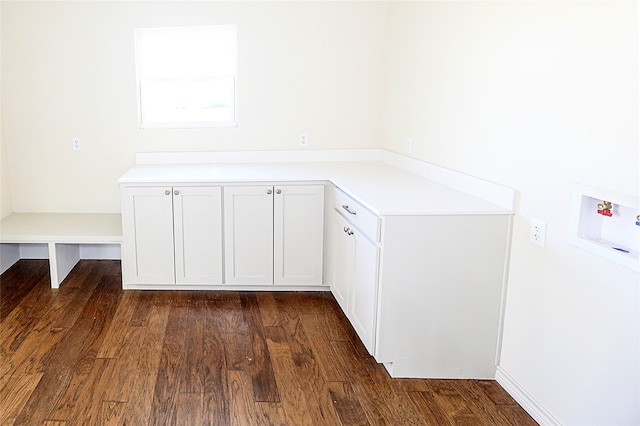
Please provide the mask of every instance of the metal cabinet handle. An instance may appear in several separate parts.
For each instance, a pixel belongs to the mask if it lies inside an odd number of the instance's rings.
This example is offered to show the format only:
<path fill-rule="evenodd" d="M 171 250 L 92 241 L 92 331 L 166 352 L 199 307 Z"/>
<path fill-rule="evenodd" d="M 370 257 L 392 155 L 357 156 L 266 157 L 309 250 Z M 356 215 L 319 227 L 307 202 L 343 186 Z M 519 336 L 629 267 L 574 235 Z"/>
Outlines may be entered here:
<path fill-rule="evenodd" d="M 179 190 L 175 190 L 174 193 L 174 195 L 179 195 Z"/>
<path fill-rule="evenodd" d="M 347 234 L 348 235 L 350 236 L 354 234 L 354 233 L 355 232 L 350 229 L 348 229 Z"/>
<path fill-rule="evenodd" d="M 282 192 L 282 190 L 281 189 L 277 189 L 276 192 L 276 194 L 281 194 Z"/>
<path fill-rule="evenodd" d="M 268 189 L 267 192 L 268 195 L 272 194 L 273 191 L 270 189 Z"/>
<path fill-rule="evenodd" d="M 165 190 L 165 195 L 170 195 L 171 193 L 171 191 L 169 190 Z"/>
<path fill-rule="evenodd" d="M 357 214 L 356 211 L 351 210 L 348 205 L 342 205 L 342 208 L 348 212 L 348 213 L 352 215 L 356 215 Z"/>

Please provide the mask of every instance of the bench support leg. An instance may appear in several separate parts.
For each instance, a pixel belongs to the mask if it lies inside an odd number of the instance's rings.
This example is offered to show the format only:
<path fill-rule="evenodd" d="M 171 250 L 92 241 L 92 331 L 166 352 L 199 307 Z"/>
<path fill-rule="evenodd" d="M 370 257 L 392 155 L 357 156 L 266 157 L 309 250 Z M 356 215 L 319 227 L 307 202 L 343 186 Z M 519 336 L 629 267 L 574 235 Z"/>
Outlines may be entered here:
<path fill-rule="evenodd" d="M 51 281 L 51 288 L 59 288 L 60 284 L 66 277 L 80 259 L 80 251 L 79 244 L 63 244 L 49 243 L 49 257 Z"/>

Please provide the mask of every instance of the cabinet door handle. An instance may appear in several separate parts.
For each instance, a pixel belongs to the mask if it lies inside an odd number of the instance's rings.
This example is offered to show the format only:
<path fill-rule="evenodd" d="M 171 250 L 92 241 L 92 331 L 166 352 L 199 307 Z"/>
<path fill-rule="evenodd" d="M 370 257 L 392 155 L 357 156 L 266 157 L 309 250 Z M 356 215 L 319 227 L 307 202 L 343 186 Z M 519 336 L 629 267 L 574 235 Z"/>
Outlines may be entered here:
<path fill-rule="evenodd" d="M 350 209 L 348 205 L 342 205 L 342 208 L 348 212 L 348 213 L 352 215 L 356 215 L 357 213 L 357 212 Z"/>
<path fill-rule="evenodd" d="M 349 236 L 353 235 L 354 233 L 355 232 L 350 229 L 348 229 L 347 234 Z"/>
<path fill-rule="evenodd" d="M 281 194 L 282 192 L 282 190 L 281 189 L 277 189 L 276 192 L 276 194 Z"/>
<path fill-rule="evenodd" d="M 179 190 L 175 190 L 174 193 L 174 195 L 179 195 Z"/>
<path fill-rule="evenodd" d="M 171 191 L 169 190 L 165 190 L 165 195 L 170 195 L 171 193 Z"/>
<path fill-rule="evenodd" d="M 273 191 L 270 189 L 268 189 L 267 192 L 268 195 L 272 194 Z"/>

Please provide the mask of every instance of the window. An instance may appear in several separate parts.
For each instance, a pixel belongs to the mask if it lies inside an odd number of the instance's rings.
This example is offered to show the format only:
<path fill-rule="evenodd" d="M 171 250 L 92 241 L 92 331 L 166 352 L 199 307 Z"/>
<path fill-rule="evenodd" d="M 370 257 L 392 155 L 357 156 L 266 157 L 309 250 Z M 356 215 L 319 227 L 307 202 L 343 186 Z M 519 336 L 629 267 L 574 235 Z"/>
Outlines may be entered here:
<path fill-rule="evenodd" d="M 236 94 L 237 46 L 235 26 L 219 26 L 135 29 L 137 65 L 139 119 L 141 128 L 182 127 L 229 127 L 236 126 Z"/>

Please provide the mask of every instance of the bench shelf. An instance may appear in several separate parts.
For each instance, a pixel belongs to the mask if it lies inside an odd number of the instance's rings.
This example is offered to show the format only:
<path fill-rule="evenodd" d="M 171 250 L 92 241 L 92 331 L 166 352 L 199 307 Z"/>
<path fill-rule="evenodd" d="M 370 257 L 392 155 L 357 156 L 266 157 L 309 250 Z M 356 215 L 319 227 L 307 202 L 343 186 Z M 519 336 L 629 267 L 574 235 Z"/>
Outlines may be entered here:
<path fill-rule="evenodd" d="M 121 215 L 108 213 L 13 213 L 0 221 L 0 272 L 3 272 L 21 258 L 49 258 L 51 282 L 52 288 L 58 288 L 60 284 L 81 258 L 96 258 L 94 246 L 99 245 L 104 249 L 101 258 L 120 258 L 120 250 L 122 239 Z"/>

